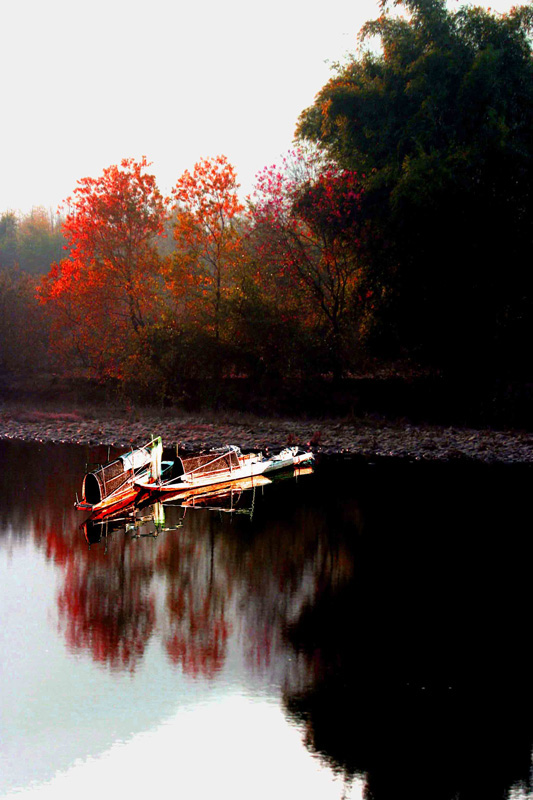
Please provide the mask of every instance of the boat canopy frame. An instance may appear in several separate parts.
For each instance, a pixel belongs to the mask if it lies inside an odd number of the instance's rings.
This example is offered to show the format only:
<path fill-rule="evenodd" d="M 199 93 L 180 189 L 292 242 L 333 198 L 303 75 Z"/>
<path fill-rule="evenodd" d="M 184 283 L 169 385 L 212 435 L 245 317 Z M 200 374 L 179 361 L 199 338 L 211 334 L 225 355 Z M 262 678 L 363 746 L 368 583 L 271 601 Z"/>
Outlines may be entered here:
<path fill-rule="evenodd" d="M 223 474 L 230 473 L 242 467 L 242 462 L 243 456 L 239 448 L 233 445 L 231 445 L 221 450 L 203 455 L 187 458 L 176 457 L 171 477 L 166 480 L 161 482 L 161 485 L 170 484 L 181 478 L 184 482 L 194 482 L 195 478 L 206 475 L 210 475 L 214 476 L 218 473 Z"/>

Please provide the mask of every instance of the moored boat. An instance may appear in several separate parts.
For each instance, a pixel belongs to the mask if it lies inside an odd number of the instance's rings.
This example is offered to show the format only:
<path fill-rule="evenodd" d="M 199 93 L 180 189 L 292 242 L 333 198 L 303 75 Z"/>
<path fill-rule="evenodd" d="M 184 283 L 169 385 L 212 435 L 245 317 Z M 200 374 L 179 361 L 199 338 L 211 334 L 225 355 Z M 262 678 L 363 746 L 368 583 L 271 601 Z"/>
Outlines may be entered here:
<path fill-rule="evenodd" d="M 261 474 L 244 478 L 224 479 L 220 477 L 215 482 L 208 485 L 192 484 L 183 485 L 176 491 L 166 491 L 158 495 L 157 491 L 135 488 L 135 496 L 127 502 L 125 490 L 121 496 L 125 497 L 122 504 L 116 495 L 108 505 L 102 503 L 92 511 L 81 527 L 89 544 L 97 543 L 111 532 L 122 529 L 136 538 L 147 535 L 156 536 L 163 530 L 173 530 L 176 526 L 169 528 L 165 527 L 165 510 L 175 506 L 181 507 L 185 511 L 177 528 L 182 524 L 186 509 L 191 508 L 248 514 L 252 518 L 254 507 L 255 490 L 264 488 L 279 480 L 294 479 L 314 473 L 308 457 L 307 463 L 293 465 L 287 469 L 279 467 L 287 461 L 285 457 L 275 459 L 279 471 L 270 477 Z M 136 530 L 148 522 L 153 522 L 155 527 L 143 533 Z M 246 496 L 251 497 L 249 507 L 242 504 L 240 499 Z M 261 458 L 263 463 L 271 459 Z M 295 452 L 296 457 L 304 455 Z"/>
<path fill-rule="evenodd" d="M 190 493 L 192 489 L 224 484 L 246 479 L 250 479 L 301 464 L 313 462 L 314 457 L 312 452 L 301 450 L 297 447 L 284 448 L 280 453 L 271 456 L 252 453 L 244 455 L 238 447 L 232 445 L 205 455 L 191 458 L 176 458 L 170 475 L 155 479 L 151 476 L 135 478 L 134 484 L 140 490 L 169 494 Z"/>
<path fill-rule="evenodd" d="M 264 457 L 271 462 L 264 467 L 263 474 L 265 474 L 300 465 L 310 463 L 314 461 L 314 456 L 312 452 L 302 450 L 297 446 L 283 448 L 280 452 L 269 457 Z"/>
<path fill-rule="evenodd" d="M 135 480 L 159 480 L 172 466 L 172 462 L 162 462 L 162 442 L 161 437 L 155 437 L 151 441 L 120 456 L 93 470 L 86 473 L 82 485 L 82 500 L 76 500 L 75 505 L 77 509 L 95 511 L 116 508 L 125 507 L 132 503 L 139 493 L 139 488 L 135 484 Z"/>

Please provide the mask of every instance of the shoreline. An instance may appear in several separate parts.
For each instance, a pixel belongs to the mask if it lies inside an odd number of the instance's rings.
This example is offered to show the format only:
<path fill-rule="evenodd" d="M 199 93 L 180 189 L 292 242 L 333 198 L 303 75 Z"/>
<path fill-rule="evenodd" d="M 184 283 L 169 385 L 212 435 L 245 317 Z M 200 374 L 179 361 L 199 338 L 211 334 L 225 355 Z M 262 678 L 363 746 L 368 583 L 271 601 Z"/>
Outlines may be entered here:
<path fill-rule="evenodd" d="M 517 431 L 448 427 L 399 421 L 322 419 L 318 420 L 268 419 L 245 414 L 223 413 L 190 414 L 173 409 L 121 412 L 116 409 L 101 408 L 94 410 L 43 410 L 3 403 L 0 407 L 0 439 L 87 445 L 113 445 L 117 447 L 128 447 L 142 444 L 155 435 L 162 435 L 164 447 L 175 447 L 177 443 L 185 451 L 195 452 L 228 444 L 235 444 L 246 450 L 278 449 L 289 444 L 299 445 L 325 455 L 361 456 L 365 458 L 388 457 L 433 461 L 455 460 L 459 458 L 488 463 L 533 463 L 533 433 Z"/>

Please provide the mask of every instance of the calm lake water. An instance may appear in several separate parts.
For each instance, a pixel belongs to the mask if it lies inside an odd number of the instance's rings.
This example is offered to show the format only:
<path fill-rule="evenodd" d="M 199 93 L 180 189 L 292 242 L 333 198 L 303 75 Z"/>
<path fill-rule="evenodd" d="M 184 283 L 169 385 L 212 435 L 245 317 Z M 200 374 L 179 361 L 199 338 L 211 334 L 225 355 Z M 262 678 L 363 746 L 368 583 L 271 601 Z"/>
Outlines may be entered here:
<path fill-rule="evenodd" d="M 0 794 L 28 798 L 125 795 L 173 796 L 195 800 L 218 797 L 274 800 L 350 798 L 442 800 L 532 798 L 533 668 L 529 647 L 532 634 L 532 584 L 531 467 L 319 460 L 312 474 L 283 480 L 219 502 L 220 510 L 175 506 L 144 510 L 137 524 L 83 528 L 85 515 L 72 507 L 88 461 L 106 460 L 107 451 L 67 445 L 42 445 L 0 441 L 0 679 Z"/>

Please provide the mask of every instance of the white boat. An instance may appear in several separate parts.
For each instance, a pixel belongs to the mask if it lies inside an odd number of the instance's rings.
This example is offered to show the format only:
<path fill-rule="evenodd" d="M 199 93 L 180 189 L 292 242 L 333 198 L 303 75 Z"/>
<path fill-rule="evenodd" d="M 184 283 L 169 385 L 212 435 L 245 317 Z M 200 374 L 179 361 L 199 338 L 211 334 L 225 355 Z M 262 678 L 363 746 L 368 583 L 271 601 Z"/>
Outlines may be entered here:
<path fill-rule="evenodd" d="M 314 456 L 312 452 L 303 451 L 297 446 L 285 448 L 278 453 L 266 458 L 270 463 L 265 466 L 262 474 L 264 474 L 306 463 L 310 463 L 314 460 Z"/>
<path fill-rule="evenodd" d="M 310 452 L 303 451 L 298 447 L 289 447 L 274 455 L 268 456 L 261 454 L 242 454 L 241 449 L 233 445 L 204 455 L 187 459 L 175 458 L 171 476 L 155 479 L 150 476 L 140 477 L 135 480 L 135 487 L 140 490 L 176 494 L 182 491 L 187 494 L 193 488 L 213 486 L 256 477 L 304 463 L 312 462 L 315 456 Z"/>

